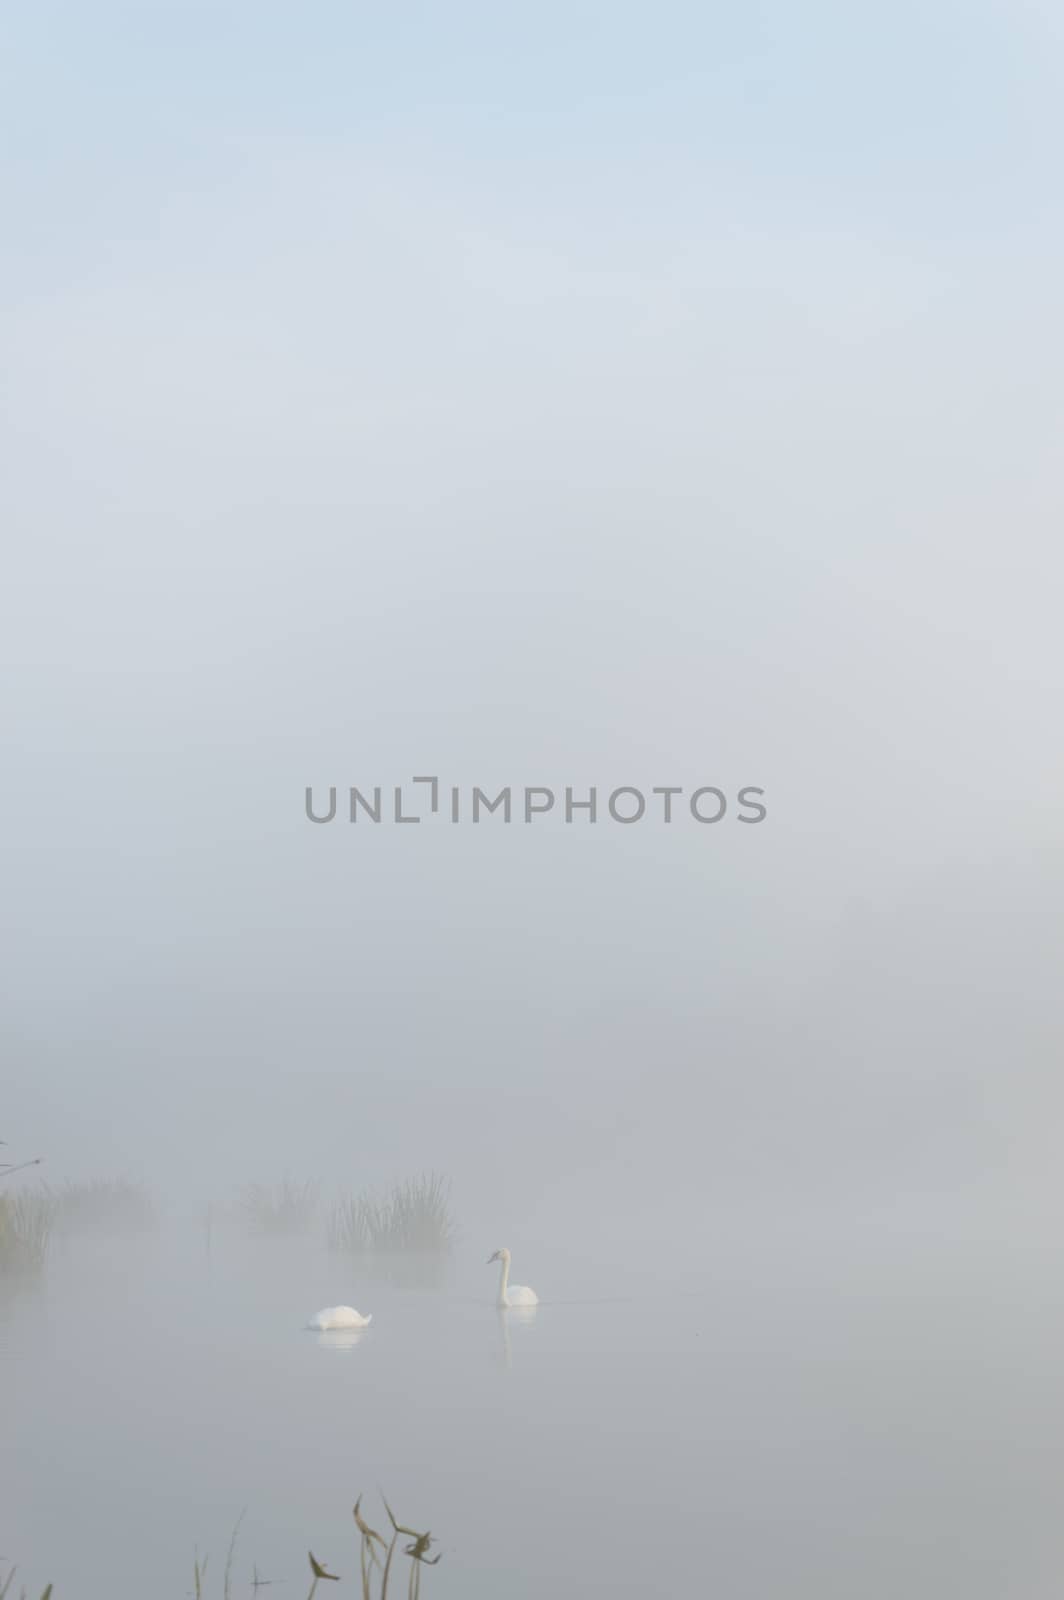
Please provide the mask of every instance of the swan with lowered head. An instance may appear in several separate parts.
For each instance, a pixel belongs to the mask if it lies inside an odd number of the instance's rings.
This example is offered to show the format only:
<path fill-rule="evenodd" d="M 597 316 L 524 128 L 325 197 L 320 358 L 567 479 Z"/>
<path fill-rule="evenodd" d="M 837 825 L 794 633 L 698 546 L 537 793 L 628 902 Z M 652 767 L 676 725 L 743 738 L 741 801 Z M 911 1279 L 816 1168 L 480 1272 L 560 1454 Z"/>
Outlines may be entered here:
<path fill-rule="evenodd" d="M 488 1260 L 488 1264 L 500 1260 L 501 1266 L 497 1303 L 499 1308 L 530 1307 L 538 1304 L 538 1297 L 532 1289 L 525 1286 L 509 1285 L 509 1273 L 511 1254 L 508 1248 L 503 1247 L 495 1252 Z"/>
<path fill-rule="evenodd" d="M 310 1319 L 307 1328 L 319 1332 L 355 1329 L 367 1327 L 372 1320 L 372 1315 L 363 1316 L 354 1308 L 342 1305 L 323 1309 Z"/>

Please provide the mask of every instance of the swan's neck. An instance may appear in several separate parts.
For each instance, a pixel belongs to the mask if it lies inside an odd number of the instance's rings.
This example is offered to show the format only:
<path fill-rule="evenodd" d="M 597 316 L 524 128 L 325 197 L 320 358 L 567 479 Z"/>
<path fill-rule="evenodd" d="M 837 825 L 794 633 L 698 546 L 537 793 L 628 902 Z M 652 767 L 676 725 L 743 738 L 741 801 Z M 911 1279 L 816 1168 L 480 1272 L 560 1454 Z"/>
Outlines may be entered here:
<path fill-rule="evenodd" d="M 508 1307 L 508 1293 L 509 1261 L 503 1257 L 501 1264 L 497 1304 L 501 1307 Z"/>

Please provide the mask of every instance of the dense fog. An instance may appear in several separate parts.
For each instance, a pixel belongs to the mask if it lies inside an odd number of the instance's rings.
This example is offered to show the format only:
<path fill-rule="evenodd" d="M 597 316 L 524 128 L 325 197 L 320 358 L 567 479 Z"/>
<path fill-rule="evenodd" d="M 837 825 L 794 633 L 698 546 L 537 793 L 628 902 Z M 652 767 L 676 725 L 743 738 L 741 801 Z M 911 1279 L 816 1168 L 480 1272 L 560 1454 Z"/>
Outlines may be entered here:
<path fill-rule="evenodd" d="M 1059 209 L 1051 206 L 1061 131 L 1061 21 L 1049 6 L 541 7 L 535 11 L 233 4 L 38 6 L 6 18 L 3 471 L 3 1055 L 2 1135 L 12 1160 L 41 1156 L 48 1183 L 120 1178 L 146 1187 L 175 1238 L 199 1240 L 205 1214 L 230 1219 L 249 1183 L 310 1182 L 327 1198 L 440 1172 L 457 1222 L 450 1293 L 492 1298 L 486 1255 L 508 1243 L 546 1300 L 648 1295 L 660 1320 L 695 1287 L 777 1284 L 776 1327 L 822 1316 L 824 1287 L 888 1274 L 903 1322 L 945 1263 L 971 1263 L 984 1308 L 1012 1295 L 1015 1251 L 1055 1251 L 1060 1207 L 1060 770 Z M 947 1566 L 894 1567 L 886 1539 L 882 1580 L 997 1597 Z M 733 1596 L 767 1594 L 771 1576 L 740 1542 L 721 1568 Z M 29 1554 L 52 1572 L 70 1488 Z M 469 813 L 473 789 L 513 792 L 513 815 Z M 723 791 L 727 814 L 701 823 L 688 805 L 699 788 Z M 269 1315 L 298 1323 L 315 1305 L 277 1288 Z M 347 812 L 350 789 L 383 793 L 381 822 Z M 734 1486 L 733 1528 L 758 1522 L 757 1493 Z M 638 822 L 609 815 L 616 789 L 648 799 Z M 172 1483 L 180 1557 L 199 1533 Z M 739 820 L 742 788 L 761 791 L 762 821 Z M 232 1505 L 255 1498 L 232 1461 Z M 526 788 L 556 797 L 526 821 Z M 635 1392 L 643 1337 L 626 1334 Z M 657 788 L 684 791 L 668 824 Z M 791 1593 L 814 1592 L 799 1554 Z M 394 821 L 395 787 L 420 823 Z M 573 1373 L 552 1346 L 552 1383 Z"/>

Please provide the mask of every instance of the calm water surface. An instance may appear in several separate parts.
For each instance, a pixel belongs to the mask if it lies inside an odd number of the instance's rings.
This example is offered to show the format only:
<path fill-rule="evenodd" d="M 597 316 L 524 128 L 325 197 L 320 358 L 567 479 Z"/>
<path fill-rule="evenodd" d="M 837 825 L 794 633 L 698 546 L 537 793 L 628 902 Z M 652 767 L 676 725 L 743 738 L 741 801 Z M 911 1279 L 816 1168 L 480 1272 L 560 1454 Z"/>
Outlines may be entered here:
<path fill-rule="evenodd" d="M 55 1581 L 57 1600 L 129 1600 L 190 1594 L 194 1551 L 210 1552 L 208 1594 L 219 1594 L 229 1537 L 242 1511 L 233 1594 L 249 1595 L 253 1562 L 273 1599 L 306 1594 L 308 1546 L 345 1578 L 329 1594 L 357 1593 L 357 1553 L 349 1507 L 381 1484 L 403 1519 L 438 1533 L 444 1561 L 426 1577 L 425 1599 L 515 1600 L 548 1595 L 806 1597 L 822 1600 L 1051 1600 L 1064 1582 L 1062 1304 L 1054 1260 L 1036 1250 L 883 1244 L 842 1253 L 770 1249 L 754 1261 L 613 1267 L 542 1252 L 534 1262 L 515 1253 L 514 1278 L 534 1282 L 544 1302 L 532 1316 L 499 1317 L 484 1250 L 461 1250 L 445 1282 L 411 1288 L 368 1279 L 305 1242 L 216 1237 L 209 1256 L 195 1228 L 173 1225 L 150 1238 L 61 1242 L 40 1284 L 0 1295 L 0 1393 L 4 1463 L 0 1548 L 33 1582 Z M 357 1339 L 309 1334 L 300 1325 L 319 1306 L 346 1301 L 374 1314 L 373 1327 Z"/>

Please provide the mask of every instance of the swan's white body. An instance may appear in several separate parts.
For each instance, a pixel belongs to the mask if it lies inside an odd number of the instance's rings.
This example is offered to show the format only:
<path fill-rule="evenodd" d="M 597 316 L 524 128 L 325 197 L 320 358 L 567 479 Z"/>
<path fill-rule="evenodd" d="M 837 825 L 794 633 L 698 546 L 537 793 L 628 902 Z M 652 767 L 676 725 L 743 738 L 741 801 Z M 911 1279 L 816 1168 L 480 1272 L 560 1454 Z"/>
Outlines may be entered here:
<path fill-rule="evenodd" d="M 510 1250 L 504 1247 L 494 1253 L 489 1262 L 500 1261 L 501 1265 L 497 1302 L 499 1309 L 508 1309 L 522 1307 L 535 1307 L 538 1303 L 538 1295 L 528 1286 L 509 1285 L 509 1272 L 511 1257 Z"/>
<path fill-rule="evenodd" d="M 323 1309 L 310 1319 L 307 1325 L 309 1329 L 321 1332 L 365 1328 L 372 1320 L 372 1315 L 363 1316 L 352 1307 L 342 1305 Z"/>

